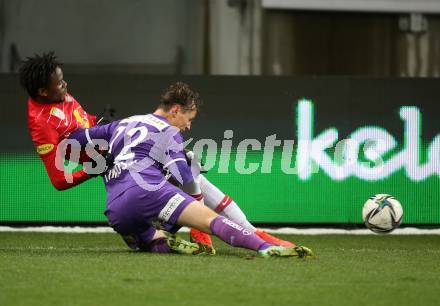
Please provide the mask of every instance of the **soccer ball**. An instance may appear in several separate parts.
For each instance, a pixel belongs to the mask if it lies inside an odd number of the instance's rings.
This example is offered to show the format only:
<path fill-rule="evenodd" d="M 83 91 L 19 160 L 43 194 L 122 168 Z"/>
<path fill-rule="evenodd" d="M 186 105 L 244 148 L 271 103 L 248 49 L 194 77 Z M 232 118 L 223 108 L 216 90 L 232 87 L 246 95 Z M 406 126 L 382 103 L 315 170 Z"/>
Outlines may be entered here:
<path fill-rule="evenodd" d="M 369 198 L 364 205 L 362 213 L 363 221 L 367 228 L 377 233 L 388 233 L 392 231 L 396 228 L 401 224 L 403 214 L 403 210 L 401 204 L 393 196 L 386 194 L 378 194 Z"/>

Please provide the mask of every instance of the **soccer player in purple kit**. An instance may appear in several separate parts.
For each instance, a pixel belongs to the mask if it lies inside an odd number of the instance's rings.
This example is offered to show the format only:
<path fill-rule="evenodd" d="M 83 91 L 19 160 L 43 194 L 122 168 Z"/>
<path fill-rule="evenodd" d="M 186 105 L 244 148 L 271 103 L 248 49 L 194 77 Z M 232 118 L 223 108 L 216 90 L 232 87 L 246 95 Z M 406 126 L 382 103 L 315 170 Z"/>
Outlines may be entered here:
<path fill-rule="evenodd" d="M 107 195 L 107 202 L 105 214 L 114 230 L 120 234 L 131 248 L 156 252 L 168 252 L 172 250 L 182 253 L 198 254 L 203 252 L 199 244 L 185 242 L 166 234 L 166 232 L 174 233 L 182 226 L 188 226 L 215 235 L 230 245 L 257 251 L 262 257 L 283 256 L 307 257 L 312 255 L 311 249 L 301 246 L 284 247 L 266 242 L 254 232 L 218 214 L 190 195 L 169 182 L 166 177 L 170 176 L 180 183 L 185 191 L 200 195 L 200 180 L 195 178 L 199 177 L 198 166 L 188 165 L 183 147 L 183 138 L 180 132 L 190 129 L 192 120 L 196 117 L 201 100 L 198 93 L 194 91 L 185 83 L 179 82 L 170 86 L 162 96 L 161 102 L 153 114 L 134 116 L 102 126 L 98 126 L 87 129 L 79 129 L 72 133 L 67 141 L 71 145 L 87 146 L 92 149 L 97 145 L 108 146 L 109 152 L 114 155 L 114 165 L 104 176 Z M 166 231 L 155 229 L 159 226 Z"/>

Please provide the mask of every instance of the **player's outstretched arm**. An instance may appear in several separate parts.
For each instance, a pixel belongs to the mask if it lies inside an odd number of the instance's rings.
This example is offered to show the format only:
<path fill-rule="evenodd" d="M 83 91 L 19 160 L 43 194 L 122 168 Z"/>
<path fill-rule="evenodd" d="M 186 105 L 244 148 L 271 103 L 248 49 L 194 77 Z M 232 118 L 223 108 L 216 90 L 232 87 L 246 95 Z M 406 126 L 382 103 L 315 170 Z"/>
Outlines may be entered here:
<path fill-rule="evenodd" d="M 56 130 L 46 126 L 40 122 L 34 124 L 29 127 L 34 144 L 38 153 L 44 164 L 46 171 L 53 186 L 58 190 L 65 190 L 73 187 L 85 181 L 90 178 L 82 169 L 73 173 L 69 173 L 70 180 L 68 182 L 66 174 L 61 168 L 56 166 L 64 163 L 64 156 L 59 156 L 60 160 L 57 161 L 57 154 L 60 135 Z"/>
<path fill-rule="evenodd" d="M 71 178 L 70 182 L 67 181 L 65 172 L 60 170 L 56 166 L 56 158 L 57 146 L 54 146 L 51 152 L 40 156 L 45 166 L 48 175 L 53 186 L 59 191 L 68 189 L 78 185 L 90 178 L 90 176 L 82 170 L 77 171 L 70 174 Z"/>

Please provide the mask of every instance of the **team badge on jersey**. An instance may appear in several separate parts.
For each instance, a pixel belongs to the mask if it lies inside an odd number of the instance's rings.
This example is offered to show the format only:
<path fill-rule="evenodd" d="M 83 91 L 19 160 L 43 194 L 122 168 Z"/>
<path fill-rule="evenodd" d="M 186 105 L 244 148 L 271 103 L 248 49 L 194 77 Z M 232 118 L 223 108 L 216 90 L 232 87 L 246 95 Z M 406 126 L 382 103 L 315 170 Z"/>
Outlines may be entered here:
<path fill-rule="evenodd" d="M 50 115 L 52 115 L 58 117 L 59 119 L 64 120 L 66 117 L 63 111 L 58 108 L 54 107 L 52 107 L 50 111 Z"/>
<path fill-rule="evenodd" d="M 37 147 L 37 153 L 41 155 L 47 154 L 48 153 L 53 150 L 54 146 L 54 144 L 43 144 L 38 146 Z"/>
<path fill-rule="evenodd" d="M 82 117 L 79 112 L 78 110 L 74 110 L 73 114 L 74 114 L 76 120 L 81 126 L 85 128 L 89 128 L 90 126 L 88 121 L 87 118 Z"/>

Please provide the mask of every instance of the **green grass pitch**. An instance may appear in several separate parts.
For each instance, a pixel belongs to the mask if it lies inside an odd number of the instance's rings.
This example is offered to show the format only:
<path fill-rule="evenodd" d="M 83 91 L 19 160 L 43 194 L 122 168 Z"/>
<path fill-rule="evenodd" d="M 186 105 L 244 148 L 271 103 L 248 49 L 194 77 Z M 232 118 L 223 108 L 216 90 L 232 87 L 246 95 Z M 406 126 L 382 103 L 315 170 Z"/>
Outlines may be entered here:
<path fill-rule="evenodd" d="M 230 247 L 214 239 L 218 254 L 212 257 L 150 254 L 130 252 L 116 234 L 53 234 L 31 233 L 0 233 L 0 305 L 174 305 L 251 305 L 275 305 L 279 306 L 296 305 L 400 305 L 439 305 L 440 289 L 440 236 L 354 236 L 348 235 L 282 236 L 310 247 L 317 253 L 317 258 L 313 260 L 286 258 L 263 259 L 253 257 L 254 252 Z"/>

